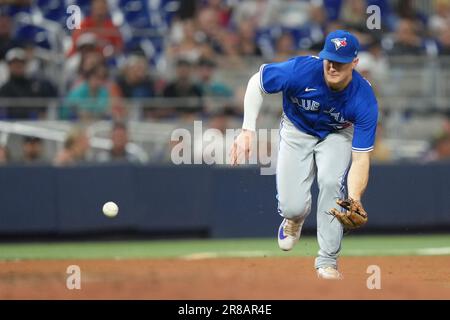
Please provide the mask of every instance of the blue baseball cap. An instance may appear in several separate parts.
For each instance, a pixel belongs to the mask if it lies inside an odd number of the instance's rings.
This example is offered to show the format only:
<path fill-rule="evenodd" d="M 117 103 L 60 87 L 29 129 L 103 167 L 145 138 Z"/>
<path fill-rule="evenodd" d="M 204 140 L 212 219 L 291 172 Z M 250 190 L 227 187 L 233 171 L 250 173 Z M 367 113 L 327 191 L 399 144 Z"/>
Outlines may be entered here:
<path fill-rule="evenodd" d="M 342 63 L 348 63 L 352 62 L 355 57 L 356 59 L 359 49 L 359 42 L 357 38 L 349 32 L 344 30 L 336 30 L 329 33 L 326 38 L 323 50 L 319 53 L 319 57 L 325 60 L 335 61 Z"/>

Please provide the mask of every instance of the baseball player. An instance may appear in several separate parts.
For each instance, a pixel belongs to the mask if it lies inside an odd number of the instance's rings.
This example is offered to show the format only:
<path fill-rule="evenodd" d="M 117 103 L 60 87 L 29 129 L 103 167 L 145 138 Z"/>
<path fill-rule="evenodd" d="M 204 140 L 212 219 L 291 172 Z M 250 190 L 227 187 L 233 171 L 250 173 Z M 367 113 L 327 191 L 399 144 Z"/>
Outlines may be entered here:
<path fill-rule="evenodd" d="M 311 210 L 311 185 L 316 175 L 319 187 L 317 221 L 317 236 L 320 249 L 315 264 L 318 277 L 325 279 L 338 279 L 342 277 L 336 264 L 344 231 L 362 226 L 367 222 L 367 215 L 360 201 L 369 180 L 370 153 L 374 146 L 378 114 L 377 101 L 369 82 L 360 75 L 355 69 L 358 63 L 359 42 L 353 34 L 342 30 L 337 30 L 328 34 L 322 51 L 317 56 L 299 56 L 284 62 L 265 64 L 249 80 L 244 101 L 244 119 L 241 133 L 236 138 L 231 150 L 231 163 L 235 165 L 247 159 L 252 151 L 252 143 L 255 136 L 256 120 L 265 95 L 279 92 L 283 92 L 283 113 L 280 125 L 280 142 L 276 174 L 278 212 L 283 218 L 278 231 L 278 244 L 281 249 L 287 251 L 292 249 L 299 239 L 303 223 Z"/>

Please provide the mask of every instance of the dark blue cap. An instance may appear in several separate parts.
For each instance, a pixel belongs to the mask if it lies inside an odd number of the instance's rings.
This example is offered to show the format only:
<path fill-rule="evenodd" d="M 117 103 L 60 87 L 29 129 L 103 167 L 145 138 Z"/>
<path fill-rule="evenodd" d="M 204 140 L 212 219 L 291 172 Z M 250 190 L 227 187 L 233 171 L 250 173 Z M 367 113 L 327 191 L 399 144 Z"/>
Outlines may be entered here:
<path fill-rule="evenodd" d="M 335 61 L 342 63 L 348 63 L 352 62 L 355 57 L 356 59 L 359 49 L 359 41 L 354 35 L 347 31 L 341 30 L 335 30 L 327 35 L 324 46 L 323 50 L 319 53 L 319 57 L 325 60 Z"/>

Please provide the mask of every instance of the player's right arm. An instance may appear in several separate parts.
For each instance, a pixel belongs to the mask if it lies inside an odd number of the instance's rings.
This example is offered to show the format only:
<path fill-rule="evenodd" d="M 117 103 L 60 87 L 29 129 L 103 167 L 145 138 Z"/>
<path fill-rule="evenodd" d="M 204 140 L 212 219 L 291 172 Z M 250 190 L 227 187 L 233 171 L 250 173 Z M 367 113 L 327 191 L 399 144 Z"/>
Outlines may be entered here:
<path fill-rule="evenodd" d="M 253 75 L 250 79 L 248 83 L 244 99 L 244 119 L 242 131 L 235 140 L 231 150 L 231 164 L 236 165 L 248 160 L 252 152 L 252 146 L 255 136 L 256 120 L 263 102 L 263 99 L 266 94 L 272 94 L 286 90 L 289 86 L 290 78 L 294 72 L 295 66 L 298 60 L 295 57 L 284 62 L 266 64 L 261 66 L 260 71 Z"/>
<path fill-rule="evenodd" d="M 264 99 L 264 93 L 260 86 L 260 72 L 256 72 L 249 80 L 244 98 L 244 119 L 241 133 L 236 138 L 231 149 L 231 163 L 233 166 L 248 160 L 252 152 L 253 142 L 255 135 L 256 121 Z"/>

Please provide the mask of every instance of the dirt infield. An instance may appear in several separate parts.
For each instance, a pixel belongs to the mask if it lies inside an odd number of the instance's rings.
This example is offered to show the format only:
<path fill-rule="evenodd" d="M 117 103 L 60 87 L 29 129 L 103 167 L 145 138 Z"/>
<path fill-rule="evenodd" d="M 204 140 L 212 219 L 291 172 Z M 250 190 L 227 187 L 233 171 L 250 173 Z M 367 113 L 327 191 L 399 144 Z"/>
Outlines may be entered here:
<path fill-rule="evenodd" d="M 313 267 L 314 258 L 237 258 L 184 260 L 180 259 L 130 260 L 106 260 L 0 261 L 0 299 L 296 299 L 450 299 L 450 256 L 412 256 L 410 257 L 343 257 L 340 261 L 340 268 L 345 278 L 341 281 L 326 281 L 317 279 Z M 67 267 L 74 264 L 81 268 L 81 290 L 70 290 L 66 289 Z M 366 271 L 369 265 L 378 265 L 381 270 L 381 289 L 369 290 L 366 285 L 369 275 Z"/>

